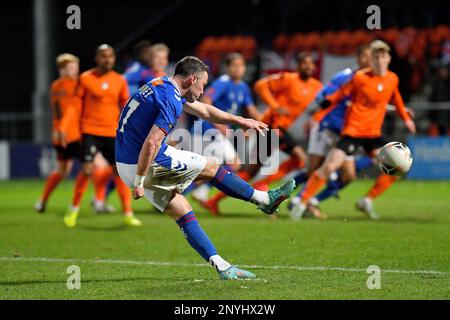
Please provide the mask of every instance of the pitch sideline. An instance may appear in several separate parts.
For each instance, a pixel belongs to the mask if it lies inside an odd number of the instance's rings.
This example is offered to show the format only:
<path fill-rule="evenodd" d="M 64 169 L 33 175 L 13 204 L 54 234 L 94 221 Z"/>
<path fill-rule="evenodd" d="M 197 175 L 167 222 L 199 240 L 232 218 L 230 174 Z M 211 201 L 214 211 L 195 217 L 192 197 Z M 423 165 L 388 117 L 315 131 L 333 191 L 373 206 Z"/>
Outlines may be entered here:
<path fill-rule="evenodd" d="M 97 259 L 82 259 L 60 258 L 34 257 L 0 257 L 0 261 L 21 262 L 38 262 L 61 263 L 90 263 L 99 264 L 103 263 L 108 264 L 121 264 L 144 265 L 163 266 L 186 267 L 210 267 L 210 265 L 206 263 L 193 263 L 149 261 L 121 260 Z M 367 268 L 334 267 L 326 266 L 287 266 L 275 265 L 271 266 L 257 265 L 247 265 L 239 264 L 239 267 L 259 269 L 280 269 L 302 271 L 335 271 L 358 272 L 367 272 Z M 381 267 L 381 272 L 386 273 L 409 274 L 419 274 L 450 275 L 450 271 L 420 270 L 383 269 Z"/>

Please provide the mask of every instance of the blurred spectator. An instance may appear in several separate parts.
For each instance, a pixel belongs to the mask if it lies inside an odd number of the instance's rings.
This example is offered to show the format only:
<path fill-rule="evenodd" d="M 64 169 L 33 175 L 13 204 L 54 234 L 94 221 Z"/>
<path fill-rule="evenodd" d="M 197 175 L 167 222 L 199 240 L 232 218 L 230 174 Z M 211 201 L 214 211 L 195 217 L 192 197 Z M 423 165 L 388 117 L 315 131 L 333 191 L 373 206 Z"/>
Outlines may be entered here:
<path fill-rule="evenodd" d="M 450 102 L 450 63 L 442 61 L 436 69 L 435 74 L 432 80 L 432 89 L 430 97 L 430 102 Z M 431 110 L 429 113 L 431 124 L 429 134 L 434 136 L 439 135 L 446 135 L 450 129 L 450 110 Z"/>
<path fill-rule="evenodd" d="M 144 40 L 137 43 L 134 48 L 134 52 L 137 60 L 132 63 L 125 71 L 124 76 L 127 81 L 130 93 L 132 94 L 137 91 L 141 84 L 143 80 L 151 71 L 151 47 L 152 45 L 150 41 Z"/>
<path fill-rule="evenodd" d="M 131 94 L 135 93 L 141 86 L 155 78 L 165 75 L 165 70 L 169 62 L 168 58 L 170 50 L 165 44 L 159 43 L 152 45 L 149 41 L 145 40 L 140 42 L 135 46 L 135 50 L 138 60 L 136 61 L 125 71 L 124 76 L 128 82 L 129 90 Z"/>

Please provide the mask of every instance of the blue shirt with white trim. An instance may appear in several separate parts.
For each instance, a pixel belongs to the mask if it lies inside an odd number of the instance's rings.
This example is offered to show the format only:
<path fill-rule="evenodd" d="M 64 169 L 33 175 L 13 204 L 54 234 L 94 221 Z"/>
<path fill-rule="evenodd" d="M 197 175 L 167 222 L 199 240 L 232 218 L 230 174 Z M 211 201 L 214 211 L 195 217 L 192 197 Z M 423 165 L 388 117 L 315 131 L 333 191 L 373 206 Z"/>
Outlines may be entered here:
<path fill-rule="evenodd" d="M 115 145 L 116 159 L 117 162 L 128 164 L 137 164 L 141 148 L 154 124 L 158 127 L 165 133 L 166 137 L 175 126 L 186 102 L 177 87 L 175 83 L 166 76 L 152 80 L 142 86 L 129 100 L 122 111 L 120 116 Z M 164 155 L 167 145 L 164 140 L 154 162 L 166 167 L 171 168 L 171 158 Z"/>
<path fill-rule="evenodd" d="M 139 87 L 148 82 L 152 80 L 156 77 L 151 69 L 147 66 L 137 61 L 130 66 L 130 67 L 126 69 L 125 73 L 123 75 L 127 81 L 130 93 L 133 94 L 138 91 Z"/>
<path fill-rule="evenodd" d="M 338 103 L 321 121 L 319 125 L 320 130 L 326 128 L 334 132 L 339 135 L 342 129 L 344 121 L 345 114 L 347 109 L 347 103 L 351 97 L 348 96 Z M 353 77 L 355 73 L 355 70 L 351 68 L 347 68 L 335 74 L 329 82 L 320 90 L 315 99 L 317 104 L 320 104 L 327 96 L 332 94 L 349 82 Z"/>

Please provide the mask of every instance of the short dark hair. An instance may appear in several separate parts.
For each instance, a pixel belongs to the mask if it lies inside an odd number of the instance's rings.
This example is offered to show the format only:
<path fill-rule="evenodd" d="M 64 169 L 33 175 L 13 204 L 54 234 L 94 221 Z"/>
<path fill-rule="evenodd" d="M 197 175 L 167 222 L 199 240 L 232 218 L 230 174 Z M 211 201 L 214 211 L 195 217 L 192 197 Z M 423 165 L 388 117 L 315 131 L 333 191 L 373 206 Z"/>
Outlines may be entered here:
<path fill-rule="evenodd" d="M 225 57 L 224 62 L 227 67 L 235 60 L 237 60 L 239 59 L 245 62 L 243 55 L 237 52 L 232 52 L 234 53 L 230 53 Z"/>
<path fill-rule="evenodd" d="M 148 49 L 152 46 L 152 43 L 150 41 L 146 40 L 141 40 L 143 41 L 140 41 L 134 46 L 133 51 L 136 56 L 139 56 L 142 52 L 143 50 Z"/>
<path fill-rule="evenodd" d="M 300 52 L 297 56 L 297 63 L 301 63 L 302 62 L 307 58 L 313 58 L 312 53 L 308 52 Z"/>
<path fill-rule="evenodd" d="M 195 74 L 198 74 L 205 71 L 207 72 L 209 71 L 209 67 L 202 61 L 198 58 L 194 56 L 187 56 L 178 61 L 175 66 L 175 70 L 174 74 L 183 77 L 188 77 Z"/>
<path fill-rule="evenodd" d="M 105 44 L 102 44 L 97 47 L 95 52 L 97 56 L 100 52 L 101 52 L 105 50 L 110 49 L 115 53 L 115 51 L 113 47 L 108 44 L 104 43 Z"/>
<path fill-rule="evenodd" d="M 370 49 L 370 45 L 368 44 L 364 44 L 360 46 L 357 49 L 356 55 L 359 57 L 365 50 Z"/>

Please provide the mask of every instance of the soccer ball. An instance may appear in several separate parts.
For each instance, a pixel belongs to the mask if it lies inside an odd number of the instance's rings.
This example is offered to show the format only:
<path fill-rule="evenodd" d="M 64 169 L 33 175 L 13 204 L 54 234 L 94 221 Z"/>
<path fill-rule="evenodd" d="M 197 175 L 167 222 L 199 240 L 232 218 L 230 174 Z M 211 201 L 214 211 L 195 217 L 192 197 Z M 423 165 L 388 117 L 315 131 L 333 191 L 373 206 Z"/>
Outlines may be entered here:
<path fill-rule="evenodd" d="M 411 152 L 409 148 L 404 144 L 400 142 L 390 142 L 383 146 L 380 150 L 377 157 L 378 161 L 378 165 L 381 171 L 385 174 L 389 175 L 402 176 L 408 172 L 412 164 L 413 160 Z"/>

